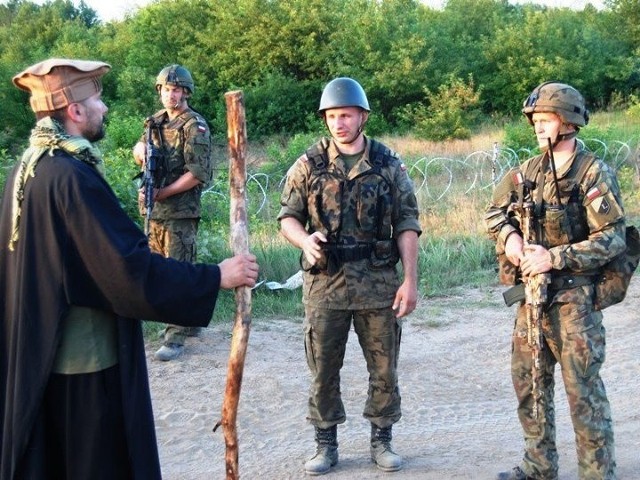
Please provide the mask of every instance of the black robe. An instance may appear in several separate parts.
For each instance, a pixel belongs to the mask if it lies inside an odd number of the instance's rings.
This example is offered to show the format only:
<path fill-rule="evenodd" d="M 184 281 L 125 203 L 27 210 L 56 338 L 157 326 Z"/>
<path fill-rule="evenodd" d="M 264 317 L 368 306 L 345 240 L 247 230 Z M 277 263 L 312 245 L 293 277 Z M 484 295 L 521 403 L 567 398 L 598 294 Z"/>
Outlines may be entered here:
<path fill-rule="evenodd" d="M 15 172 L 10 175 L 4 191 L 0 212 L 0 353 L 0 480 L 13 480 L 17 466 L 23 456 L 38 413 L 60 339 L 61 323 L 71 305 L 85 306 L 115 313 L 118 318 L 118 353 L 128 447 L 136 479 L 160 479 L 160 471 L 140 318 L 189 326 L 206 326 L 211 319 L 220 286 L 220 271 L 216 265 L 195 265 L 163 257 L 150 251 L 145 235 L 123 210 L 109 185 L 94 168 L 57 150 L 54 157 L 45 154 L 26 185 L 19 228 L 19 238 L 12 252 L 8 247 L 11 226 L 13 179 Z"/>

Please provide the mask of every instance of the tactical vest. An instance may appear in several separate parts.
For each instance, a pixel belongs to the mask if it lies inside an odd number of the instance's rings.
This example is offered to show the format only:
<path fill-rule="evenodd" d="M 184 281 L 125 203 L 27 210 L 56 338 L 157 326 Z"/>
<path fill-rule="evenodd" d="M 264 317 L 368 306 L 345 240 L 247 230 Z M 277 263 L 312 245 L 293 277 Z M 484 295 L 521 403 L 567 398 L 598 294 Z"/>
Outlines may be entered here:
<path fill-rule="evenodd" d="M 343 244 L 352 244 L 360 242 L 372 242 L 378 240 L 389 240 L 392 234 L 391 215 L 393 200 L 392 182 L 387 167 L 392 156 L 391 151 L 375 140 L 370 140 L 370 161 L 373 167 L 352 179 L 338 171 L 330 170 L 327 149 L 329 142 L 326 138 L 307 150 L 306 155 L 312 168 L 308 191 L 308 202 L 310 218 L 310 231 L 323 231 L 330 243 Z"/>
<path fill-rule="evenodd" d="M 543 173 L 547 167 L 548 162 L 544 155 L 533 158 L 527 165 L 526 171 L 517 170 L 512 176 L 517 195 L 516 201 L 522 206 L 523 201 L 534 201 L 534 211 L 536 234 L 539 243 L 548 249 L 560 245 L 578 242 L 587 239 L 589 235 L 589 230 L 586 211 L 583 204 L 586 192 L 581 186 L 587 171 L 596 158 L 593 154 L 587 153 L 580 162 L 574 161 L 569 172 L 563 178 L 558 180 L 558 188 L 560 199 L 560 206 L 551 204 L 543 200 L 543 187 L 537 188 L 544 179 Z M 504 285 L 515 285 L 521 282 L 519 270 L 507 258 L 503 252 L 498 254 L 498 270 L 500 283 Z M 510 218 L 512 223 L 519 231 L 522 220 L 516 214 Z M 521 175 L 520 181 L 514 180 Z"/>
<path fill-rule="evenodd" d="M 184 157 L 185 131 L 192 125 L 200 121 L 205 121 L 197 113 L 191 110 L 186 111 L 173 120 L 166 121 L 164 110 L 154 116 L 157 125 L 159 125 L 153 135 L 154 143 L 158 149 L 160 158 L 158 164 L 156 173 L 155 184 L 160 188 L 170 184 L 177 180 L 184 172 L 184 168 L 185 162 Z"/>
<path fill-rule="evenodd" d="M 540 231 L 538 236 L 541 240 L 541 244 L 548 249 L 560 245 L 580 242 L 587 239 L 589 235 L 589 227 L 585 208 L 583 204 L 586 193 L 581 185 L 587 171 L 595 159 L 593 153 L 588 153 L 578 161 L 574 161 L 568 173 L 563 178 L 558 180 L 557 190 L 559 199 L 559 205 L 543 201 L 542 196 L 544 188 L 540 183 L 544 178 L 544 171 L 547 166 L 547 162 L 543 156 L 535 157 L 528 165 L 527 169 L 524 173 L 524 178 L 534 182 L 530 187 L 530 195 L 535 195 L 535 198 L 531 198 L 535 205 L 534 212 Z M 527 181 L 518 185 L 518 201 L 522 202 L 527 194 Z"/>
<path fill-rule="evenodd" d="M 308 192 L 309 232 L 321 231 L 327 236 L 327 243 L 322 246 L 327 258 L 326 270 L 332 275 L 338 271 L 343 263 L 365 259 L 369 259 L 369 268 L 386 268 L 394 266 L 399 261 L 399 254 L 396 242 L 392 237 L 392 223 L 393 193 L 391 173 L 389 167 L 390 161 L 396 157 L 387 147 L 374 140 L 370 140 L 369 160 L 373 167 L 350 179 L 343 173 L 330 168 L 327 150 L 330 141 L 325 138 L 308 149 L 306 153 L 311 169 Z M 304 258 L 300 258 L 303 269 L 316 273 L 324 267 L 306 268 Z"/>

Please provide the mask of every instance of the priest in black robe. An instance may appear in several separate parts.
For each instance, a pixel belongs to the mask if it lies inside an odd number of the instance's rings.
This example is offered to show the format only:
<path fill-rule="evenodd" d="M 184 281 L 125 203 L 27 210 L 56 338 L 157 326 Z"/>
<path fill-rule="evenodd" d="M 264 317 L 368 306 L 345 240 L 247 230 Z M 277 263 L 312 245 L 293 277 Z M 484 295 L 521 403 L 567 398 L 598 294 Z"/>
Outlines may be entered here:
<path fill-rule="evenodd" d="M 238 255 L 215 265 L 183 263 L 151 252 L 143 231 L 127 216 L 104 177 L 103 161 L 93 143 L 104 136 L 104 121 L 107 109 L 101 98 L 101 78 L 111 67 L 102 62 L 53 58 L 34 65 L 13 77 L 15 86 L 30 93 L 30 104 L 37 121 L 24 154 L 7 179 L 0 209 L 0 480 L 27 479 L 153 480 L 161 478 L 140 318 L 201 328 L 209 324 L 220 288 L 255 285 L 259 270 L 253 255 Z"/>

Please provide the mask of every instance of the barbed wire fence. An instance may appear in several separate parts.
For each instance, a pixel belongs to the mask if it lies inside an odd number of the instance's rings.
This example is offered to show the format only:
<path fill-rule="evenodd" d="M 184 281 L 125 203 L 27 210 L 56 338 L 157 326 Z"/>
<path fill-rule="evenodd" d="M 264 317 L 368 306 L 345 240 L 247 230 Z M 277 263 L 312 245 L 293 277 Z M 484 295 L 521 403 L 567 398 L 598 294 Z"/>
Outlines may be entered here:
<path fill-rule="evenodd" d="M 507 171 L 540 152 L 523 148 L 516 150 L 501 146 L 496 141 L 491 149 L 475 151 L 463 157 L 425 156 L 413 161 L 406 161 L 409 175 L 413 179 L 417 195 L 424 201 L 439 202 L 451 195 L 467 195 L 492 189 Z M 578 139 L 584 148 L 595 153 L 598 157 L 603 158 L 616 172 L 625 166 L 632 169 L 636 178 L 640 181 L 640 144 L 636 141 L 617 141 L 607 142 L 596 138 Z M 257 172 L 249 172 L 247 178 L 248 207 L 251 215 L 259 215 L 270 209 L 279 208 L 277 199 L 285 181 L 286 176 Z M 204 196 L 214 196 L 218 200 L 224 202 L 228 201 L 228 186 L 225 178 L 221 177 L 204 191 Z"/>

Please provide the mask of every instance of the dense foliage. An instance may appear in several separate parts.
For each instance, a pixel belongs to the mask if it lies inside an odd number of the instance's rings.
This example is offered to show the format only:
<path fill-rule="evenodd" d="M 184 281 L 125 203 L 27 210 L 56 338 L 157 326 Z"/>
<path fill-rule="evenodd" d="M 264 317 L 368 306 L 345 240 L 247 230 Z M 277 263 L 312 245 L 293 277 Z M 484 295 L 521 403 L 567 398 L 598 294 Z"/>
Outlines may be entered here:
<path fill-rule="evenodd" d="M 10 77 L 33 62 L 52 56 L 100 59 L 113 64 L 113 71 L 105 78 L 105 98 L 111 110 L 112 124 L 119 123 L 117 135 L 110 135 L 111 147 L 130 147 L 139 133 L 141 120 L 159 106 L 153 88 L 155 76 L 168 63 L 181 63 L 192 71 L 197 85 L 192 104 L 208 118 L 221 140 L 226 133 L 223 93 L 236 88 L 245 92 L 249 138 L 278 135 L 290 136 L 319 129 L 315 112 L 322 87 L 332 77 L 344 75 L 358 79 L 367 91 L 374 114 L 369 125 L 370 133 L 411 133 L 430 139 L 466 137 L 481 113 L 499 118 L 518 112 L 523 98 L 542 80 L 557 79 L 573 84 L 584 93 L 592 110 L 637 99 L 640 85 L 638 62 L 640 47 L 640 4 L 634 0 L 608 0 L 604 11 L 588 6 L 582 11 L 533 5 L 512 5 L 506 0 L 449 0 L 441 11 L 414 0 L 157 0 L 121 21 L 102 23 L 94 11 L 81 2 L 76 8 L 70 0 L 53 0 L 40 5 L 24 0 L 12 0 L 0 6 L 0 95 L 4 108 L 0 110 L 0 149 L 17 150 L 34 121 L 24 94 L 11 86 Z"/>

